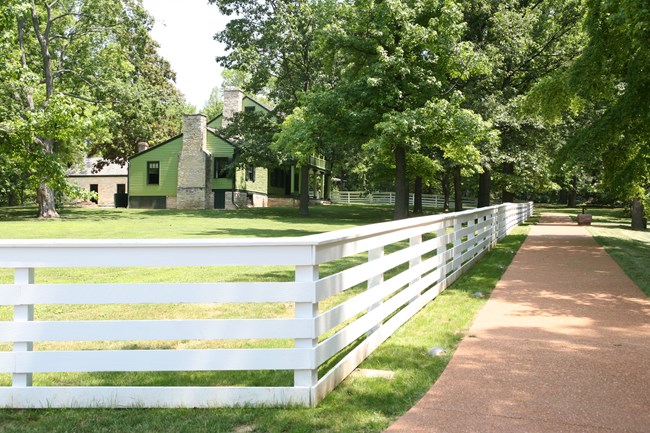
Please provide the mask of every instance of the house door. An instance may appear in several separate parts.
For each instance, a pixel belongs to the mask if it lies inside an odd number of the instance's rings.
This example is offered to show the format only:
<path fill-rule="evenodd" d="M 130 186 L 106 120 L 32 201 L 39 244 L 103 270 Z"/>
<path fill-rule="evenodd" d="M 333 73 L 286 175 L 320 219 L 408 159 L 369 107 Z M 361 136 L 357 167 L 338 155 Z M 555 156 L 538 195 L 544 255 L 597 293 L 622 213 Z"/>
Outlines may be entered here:
<path fill-rule="evenodd" d="M 283 174 L 285 177 L 284 181 L 285 189 L 285 195 L 289 196 L 290 195 L 292 194 L 291 187 L 291 171 L 289 170 L 285 170 L 284 169 Z"/>
<path fill-rule="evenodd" d="M 217 209 L 225 209 L 225 196 L 226 190 L 213 190 L 214 196 L 214 208 Z"/>

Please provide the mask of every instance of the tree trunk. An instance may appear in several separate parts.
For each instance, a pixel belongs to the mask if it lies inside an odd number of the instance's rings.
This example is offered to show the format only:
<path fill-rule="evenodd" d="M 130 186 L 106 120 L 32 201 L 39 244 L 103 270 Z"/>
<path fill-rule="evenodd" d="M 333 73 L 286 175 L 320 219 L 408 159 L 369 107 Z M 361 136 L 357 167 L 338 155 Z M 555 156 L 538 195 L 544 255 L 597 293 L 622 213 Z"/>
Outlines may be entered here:
<path fill-rule="evenodd" d="M 646 228 L 643 220 L 644 216 L 644 207 L 639 197 L 635 197 L 632 201 L 631 208 L 631 229 L 641 230 Z"/>
<path fill-rule="evenodd" d="M 450 210 L 449 206 L 450 192 L 450 175 L 449 171 L 446 171 L 442 179 L 441 185 L 443 194 L 443 210 L 444 212 L 448 212 Z"/>
<path fill-rule="evenodd" d="M 397 146 L 395 150 L 395 162 L 396 166 L 395 187 L 395 198 L 394 219 L 396 220 L 403 219 L 408 217 L 408 186 L 406 174 L 406 150 L 404 146 Z"/>
<path fill-rule="evenodd" d="M 504 189 L 502 193 L 502 203 L 510 203 L 514 202 L 514 193 L 511 192 Z"/>
<path fill-rule="evenodd" d="M 39 210 L 38 211 L 38 218 L 58 218 L 59 215 L 55 209 L 55 205 L 54 190 L 46 184 L 43 183 L 38 186 L 37 192 L 37 201 Z"/>
<path fill-rule="evenodd" d="M 38 185 L 37 192 L 38 218 L 58 218 L 59 216 L 55 208 L 55 200 L 54 191 L 50 186 L 43 182 Z M 46 154 L 51 154 L 53 151 L 53 139 L 37 139 L 42 145 Z"/>
<path fill-rule="evenodd" d="M 573 175 L 571 183 L 571 187 L 567 195 L 567 206 L 571 208 L 572 208 L 576 207 L 577 203 L 577 177 Z"/>
<path fill-rule="evenodd" d="M 310 172 L 309 166 L 306 164 L 301 166 L 300 177 L 300 200 L 299 215 L 304 216 L 309 216 L 309 170 Z"/>
<path fill-rule="evenodd" d="M 503 164 L 502 172 L 505 176 L 506 184 L 502 190 L 502 203 L 514 202 L 514 193 L 508 190 L 509 176 L 514 174 L 514 165 L 511 161 Z"/>
<path fill-rule="evenodd" d="M 47 107 L 54 91 L 54 76 L 52 70 L 51 58 L 49 50 L 50 35 L 49 34 L 53 21 L 51 11 L 51 6 L 46 2 L 47 19 L 45 26 L 45 30 L 41 31 L 38 14 L 35 5 L 32 5 L 32 23 L 35 35 L 40 47 L 44 81 L 46 91 L 43 106 Z M 54 190 L 50 186 L 43 182 L 38 185 L 37 194 L 37 201 L 39 209 L 38 218 L 58 218 L 59 216 L 55 208 Z M 54 153 L 53 139 L 37 137 L 37 140 L 42 144 L 45 154 L 50 155 Z M 27 98 L 29 102 L 32 95 L 28 93 Z M 19 20 L 19 28 L 22 24 Z M 24 47 L 21 47 L 25 55 Z M 20 43 L 23 44 L 21 35 L 21 39 Z"/>
<path fill-rule="evenodd" d="M 423 212 L 422 200 L 423 188 L 423 182 L 421 176 L 417 176 L 415 180 L 414 195 L 414 201 L 413 214 L 422 214 Z"/>
<path fill-rule="evenodd" d="M 491 172 L 487 169 L 484 168 L 484 172 L 479 175 L 479 179 L 478 200 L 477 206 L 478 208 L 490 206 L 491 179 Z"/>
<path fill-rule="evenodd" d="M 454 177 L 454 188 L 455 208 L 455 212 L 463 211 L 462 194 L 462 189 L 461 168 L 456 166 L 453 173 Z"/>

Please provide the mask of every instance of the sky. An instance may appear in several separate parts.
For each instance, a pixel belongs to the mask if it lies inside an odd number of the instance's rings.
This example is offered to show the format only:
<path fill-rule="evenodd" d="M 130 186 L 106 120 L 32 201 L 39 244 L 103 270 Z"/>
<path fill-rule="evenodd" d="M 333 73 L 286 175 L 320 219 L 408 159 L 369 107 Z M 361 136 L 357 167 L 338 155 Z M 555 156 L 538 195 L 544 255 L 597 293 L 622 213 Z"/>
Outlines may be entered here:
<path fill-rule="evenodd" d="M 209 5 L 206 0 L 143 0 L 144 7 L 155 17 L 155 24 L 151 33 L 153 38 L 160 44 L 159 53 L 171 63 L 172 68 L 177 74 L 176 85 L 185 96 L 187 101 L 198 109 L 202 108 L 209 96 L 212 88 L 221 85 L 221 73 L 222 69 L 215 61 L 216 56 L 224 53 L 224 47 L 213 39 L 214 34 L 224 28 L 230 17 L 220 16 L 218 9 L 215 5 Z"/>

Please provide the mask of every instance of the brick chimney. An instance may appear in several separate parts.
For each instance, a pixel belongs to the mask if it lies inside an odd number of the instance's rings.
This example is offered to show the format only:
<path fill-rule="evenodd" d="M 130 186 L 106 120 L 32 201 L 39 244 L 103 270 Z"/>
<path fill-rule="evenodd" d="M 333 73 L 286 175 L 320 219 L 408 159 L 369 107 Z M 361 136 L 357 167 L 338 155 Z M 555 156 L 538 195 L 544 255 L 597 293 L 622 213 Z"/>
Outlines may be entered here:
<path fill-rule="evenodd" d="M 225 127 L 229 124 L 235 113 L 242 111 L 243 97 L 243 92 L 239 88 L 235 87 L 227 87 L 224 89 L 223 106 L 223 113 L 222 126 Z"/>
<path fill-rule="evenodd" d="M 199 114 L 183 116 L 183 143 L 179 159 L 177 193 L 177 209 L 209 209 L 213 207 L 210 183 L 210 168 L 211 154 L 207 151 L 206 142 L 206 116 Z"/>

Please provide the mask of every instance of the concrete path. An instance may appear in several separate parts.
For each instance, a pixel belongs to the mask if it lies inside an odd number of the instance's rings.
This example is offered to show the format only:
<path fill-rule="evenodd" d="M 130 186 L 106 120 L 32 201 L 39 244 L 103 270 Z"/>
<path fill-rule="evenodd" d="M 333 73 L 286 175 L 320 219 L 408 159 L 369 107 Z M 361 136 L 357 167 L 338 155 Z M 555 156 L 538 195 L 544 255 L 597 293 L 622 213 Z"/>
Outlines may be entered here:
<path fill-rule="evenodd" d="M 531 230 L 530 234 L 438 381 L 414 407 L 389 428 L 386 432 L 499 432 L 631 432 L 650 433 L 650 301 L 584 229 L 576 225 L 566 216 L 548 214 Z"/>

